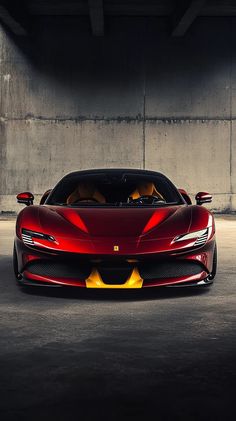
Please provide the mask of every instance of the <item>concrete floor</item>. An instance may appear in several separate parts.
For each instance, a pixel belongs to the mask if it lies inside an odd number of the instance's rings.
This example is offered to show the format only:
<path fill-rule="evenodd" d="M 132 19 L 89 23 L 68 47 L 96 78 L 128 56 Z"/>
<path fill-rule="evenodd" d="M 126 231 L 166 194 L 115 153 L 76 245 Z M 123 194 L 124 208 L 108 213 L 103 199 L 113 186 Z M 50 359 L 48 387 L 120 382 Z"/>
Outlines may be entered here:
<path fill-rule="evenodd" d="M 0 252 L 1 282 L 0 305 L 0 417 L 1 421 L 94 420 L 205 420 L 236 420 L 235 402 L 236 384 L 235 380 L 236 342 L 235 326 L 236 282 L 236 217 L 230 216 L 217 217 L 217 234 L 219 253 L 219 267 L 215 283 L 211 288 L 202 290 L 152 290 L 120 294 L 104 292 L 31 289 L 23 290 L 16 286 L 12 272 L 11 261 L 14 221 L 0 221 Z"/>

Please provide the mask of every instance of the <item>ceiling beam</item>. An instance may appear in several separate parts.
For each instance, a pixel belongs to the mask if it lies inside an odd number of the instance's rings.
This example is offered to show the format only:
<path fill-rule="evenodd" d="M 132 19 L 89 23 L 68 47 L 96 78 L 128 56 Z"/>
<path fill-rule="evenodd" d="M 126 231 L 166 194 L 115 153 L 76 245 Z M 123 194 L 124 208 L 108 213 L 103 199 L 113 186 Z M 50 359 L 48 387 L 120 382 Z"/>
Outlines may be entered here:
<path fill-rule="evenodd" d="M 20 16 L 15 13 L 14 10 L 11 10 L 4 5 L 5 4 L 0 3 L 0 19 L 8 29 L 16 35 L 21 36 L 26 36 L 27 32 L 21 22 Z"/>
<path fill-rule="evenodd" d="M 89 7 L 90 23 L 91 21 L 92 32 L 94 36 L 103 36 L 104 34 L 104 19 L 103 4 L 103 0 L 88 0 Z"/>
<path fill-rule="evenodd" d="M 180 37 L 185 35 L 185 34 L 199 14 L 206 0 L 191 0 L 187 2 L 185 2 L 185 3 L 179 11 L 177 8 L 174 19 L 174 24 L 172 32 L 172 36 L 176 37 Z"/>

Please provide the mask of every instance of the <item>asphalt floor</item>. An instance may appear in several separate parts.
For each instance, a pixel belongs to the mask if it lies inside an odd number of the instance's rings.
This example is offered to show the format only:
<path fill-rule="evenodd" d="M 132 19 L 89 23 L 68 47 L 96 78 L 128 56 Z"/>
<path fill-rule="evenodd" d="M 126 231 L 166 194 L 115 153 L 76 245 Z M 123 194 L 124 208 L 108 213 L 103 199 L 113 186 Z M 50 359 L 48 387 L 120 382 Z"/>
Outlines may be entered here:
<path fill-rule="evenodd" d="M 16 284 L 12 269 L 12 252 L 15 222 L 13 218 L 0 219 L 0 421 L 47 421 L 94 420 L 98 421 L 149 420 L 236 420 L 236 216 L 225 215 L 216 217 L 218 252 L 218 271 L 213 287 L 201 289 L 152 289 L 135 291 L 93 291 L 74 289 L 19 288 Z"/>

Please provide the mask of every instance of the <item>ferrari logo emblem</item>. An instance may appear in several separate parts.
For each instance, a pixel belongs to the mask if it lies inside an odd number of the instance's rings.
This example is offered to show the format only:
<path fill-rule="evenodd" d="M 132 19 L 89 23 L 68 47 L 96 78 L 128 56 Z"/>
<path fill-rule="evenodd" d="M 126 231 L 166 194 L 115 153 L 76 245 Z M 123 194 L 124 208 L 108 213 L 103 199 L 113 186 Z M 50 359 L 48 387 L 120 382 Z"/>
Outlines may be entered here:
<path fill-rule="evenodd" d="M 119 251 L 119 246 L 118 245 L 114 245 L 113 250 L 115 251 Z"/>

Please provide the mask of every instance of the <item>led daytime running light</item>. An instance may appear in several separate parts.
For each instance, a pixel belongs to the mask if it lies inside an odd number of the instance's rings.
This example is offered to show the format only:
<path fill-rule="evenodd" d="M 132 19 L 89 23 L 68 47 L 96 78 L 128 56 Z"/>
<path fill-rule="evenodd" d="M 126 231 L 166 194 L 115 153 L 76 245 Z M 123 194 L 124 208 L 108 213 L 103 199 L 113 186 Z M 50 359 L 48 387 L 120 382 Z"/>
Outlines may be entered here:
<path fill-rule="evenodd" d="M 189 240 L 194 239 L 198 239 L 203 236 L 207 239 L 208 233 L 208 228 L 206 229 L 197 231 L 186 234 L 178 235 L 180 236 L 175 237 L 174 242 Z"/>
<path fill-rule="evenodd" d="M 38 232 L 37 232 L 23 228 L 22 231 L 22 239 L 24 243 L 33 245 L 34 243 L 33 238 L 38 239 L 47 240 L 53 242 L 55 242 L 55 238 L 51 235 L 46 234 Z"/>

